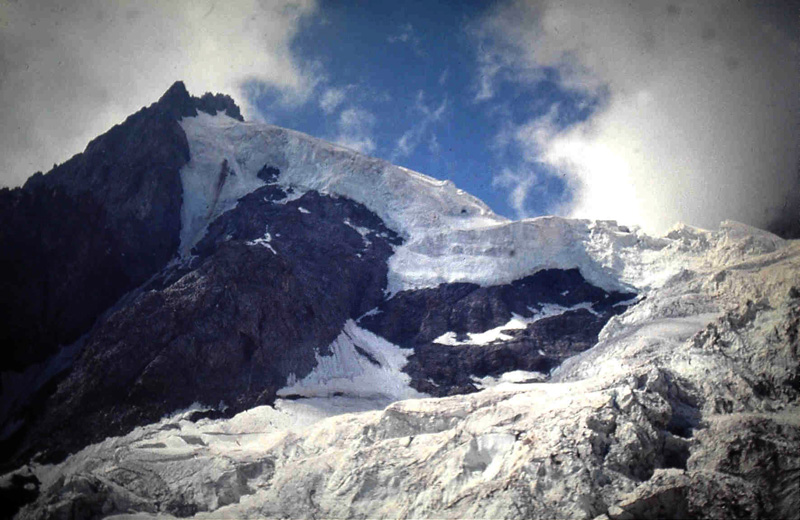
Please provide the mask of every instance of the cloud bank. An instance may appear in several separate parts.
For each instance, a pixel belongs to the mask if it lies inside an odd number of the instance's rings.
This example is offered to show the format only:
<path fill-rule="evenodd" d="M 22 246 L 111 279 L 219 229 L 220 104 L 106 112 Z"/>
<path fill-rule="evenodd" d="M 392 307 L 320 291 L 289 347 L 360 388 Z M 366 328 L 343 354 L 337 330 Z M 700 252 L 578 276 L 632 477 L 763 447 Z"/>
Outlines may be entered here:
<path fill-rule="evenodd" d="M 0 0 L 0 101 L 4 108 L 0 115 L 0 185 L 16 186 L 37 170 L 48 171 L 54 162 L 61 162 L 83 149 L 88 141 L 124 119 L 127 115 L 155 101 L 175 80 L 182 79 L 195 96 L 208 91 L 229 93 L 242 103 L 247 99 L 242 90 L 244 83 L 260 83 L 284 92 L 287 99 L 307 97 L 315 82 L 313 71 L 304 69 L 291 53 L 290 43 L 304 18 L 315 12 L 314 0 L 288 0 L 217 2 L 210 0 L 167 0 L 54 2 L 49 0 Z M 245 118 L 255 116 L 253 109 L 244 105 Z"/>
<path fill-rule="evenodd" d="M 564 175 L 574 193 L 570 205 L 554 209 L 570 216 L 613 219 L 639 225 L 652 232 L 663 232 L 678 221 L 713 228 L 723 219 L 735 219 L 764 227 L 800 201 L 787 196 L 788 186 L 797 185 L 800 93 L 797 34 L 790 29 L 797 24 L 781 24 L 782 17 L 798 17 L 798 12 L 765 9 L 757 3 L 725 1 L 626 1 L 587 2 L 580 0 L 518 0 L 499 5 L 478 25 L 480 75 L 476 98 L 489 101 L 502 80 L 536 84 L 547 70 L 555 70 L 562 90 L 605 101 L 585 121 L 563 128 L 558 123 L 558 105 L 545 115 L 513 126 L 510 141 L 520 149 L 528 167 L 518 171 L 505 170 L 494 182 L 509 189 L 511 204 L 523 215 L 527 197 L 542 175 Z"/>

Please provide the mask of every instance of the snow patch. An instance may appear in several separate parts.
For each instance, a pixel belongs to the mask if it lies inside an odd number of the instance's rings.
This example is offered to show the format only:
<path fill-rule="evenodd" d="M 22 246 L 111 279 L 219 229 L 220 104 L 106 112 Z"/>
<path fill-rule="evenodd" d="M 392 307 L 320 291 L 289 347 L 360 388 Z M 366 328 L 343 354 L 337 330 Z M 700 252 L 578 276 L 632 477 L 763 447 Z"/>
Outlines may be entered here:
<path fill-rule="evenodd" d="M 517 370 L 504 373 L 498 377 L 492 376 L 477 377 L 472 375 L 471 379 L 477 388 L 482 389 L 492 388 L 498 390 L 516 389 L 514 385 L 546 382 L 548 374 L 536 372 Z M 541 355 L 544 352 L 539 351 Z"/>
<path fill-rule="evenodd" d="M 564 307 L 559 305 L 547 303 L 542 305 L 538 310 L 529 308 L 534 314 L 530 317 L 524 317 L 512 312 L 512 317 L 507 323 L 480 333 L 467 333 L 468 339 L 459 341 L 455 332 L 449 331 L 433 340 L 434 343 L 453 346 L 474 345 L 488 345 L 497 341 L 511 341 L 513 337 L 502 332 L 512 330 L 524 330 L 530 324 L 545 318 L 561 315 L 567 312 L 582 309 L 587 310 L 593 314 L 598 315 L 590 302 L 584 302 L 568 307 Z"/>
<path fill-rule="evenodd" d="M 354 225 L 349 219 L 345 219 L 344 224 L 358 232 L 361 236 L 364 242 L 364 247 L 368 247 L 372 244 L 367 235 L 373 231 L 367 228 Z M 380 237 L 387 238 L 384 232 L 379 235 Z"/>
<path fill-rule="evenodd" d="M 383 311 L 378 308 L 379 307 L 374 307 L 376 308 L 371 309 L 365 313 L 356 320 L 356 323 L 358 323 L 364 318 L 371 316 L 377 315 L 382 313 Z"/>
<path fill-rule="evenodd" d="M 350 227 L 358 232 L 362 237 L 366 238 L 367 236 L 371 231 L 371 230 L 367 228 L 354 225 L 349 219 L 345 219 L 344 224 Z M 383 237 L 384 234 L 379 235 Z"/>
<path fill-rule="evenodd" d="M 624 306 L 626 307 L 631 306 L 637 303 L 641 300 L 641 297 L 637 295 L 637 296 L 632 298 L 628 300 L 618 302 L 612 305 L 612 307 L 617 307 Z"/>
<path fill-rule="evenodd" d="M 263 237 L 251 241 L 247 241 L 246 244 L 252 246 L 257 246 L 259 245 L 268 248 L 272 253 L 276 255 L 278 254 L 274 248 L 271 244 L 272 238 L 271 234 L 267 231 Z"/>
<path fill-rule="evenodd" d="M 278 396 L 326 397 L 338 394 L 354 397 L 396 400 L 425 397 L 427 396 L 410 387 L 410 376 L 402 372 L 402 368 L 406 365 L 408 356 L 413 353 L 413 349 L 403 349 L 368 331 L 359 327 L 353 320 L 348 320 L 340 334 L 329 347 L 332 353 L 328 356 L 316 355 L 317 365 L 311 373 L 301 380 L 291 375 L 286 386 L 277 392 Z M 357 349 L 365 351 L 372 359 L 360 354 Z"/>
<path fill-rule="evenodd" d="M 275 200 L 271 201 L 277 204 L 284 205 L 290 202 L 300 199 L 306 192 L 305 190 L 301 190 L 290 188 L 285 191 L 286 195 L 283 199 Z"/>

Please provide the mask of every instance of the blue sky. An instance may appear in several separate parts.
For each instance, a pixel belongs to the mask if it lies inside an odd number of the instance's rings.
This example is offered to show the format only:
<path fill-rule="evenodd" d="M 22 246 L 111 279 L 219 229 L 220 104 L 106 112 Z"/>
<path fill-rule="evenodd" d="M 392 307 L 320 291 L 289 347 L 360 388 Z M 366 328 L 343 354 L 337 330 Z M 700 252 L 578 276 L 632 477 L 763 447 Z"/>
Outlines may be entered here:
<path fill-rule="evenodd" d="M 800 33 L 798 0 L 765 1 L 751 0 L 521 0 L 408 2 L 303 0 L 137 0 L 64 2 L 0 0 L 0 102 L 9 109 L 0 112 L 0 185 L 17 186 L 32 174 L 83 150 L 87 142 L 138 109 L 155 101 L 175 80 L 183 80 L 191 93 L 222 92 L 233 96 L 250 119 L 261 119 L 348 146 L 438 178 L 448 179 L 487 202 L 496 212 L 515 219 L 549 213 L 578 218 L 611 219 L 661 234 L 678 222 L 714 229 L 725 218 L 763 227 L 800 204 Z"/>
<path fill-rule="evenodd" d="M 469 28 L 488 13 L 489 2 L 410 2 L 401 9 L 390 3 L 363 2 L 358 10 L 339 2 L 320 2 L 318 15 L 305 22 L 291 45 L 298 59 L 320 68 L 324 77 L 306 102 L 287 105 L 280 89 L 253 88 L 249 95 L 266 121 L 345 144 L 386 160 L 441 179 L 448 179 L 487 202 L 496 212 L 512 218 L 548 213 L 571 196 L 563 179 L 543 165 L 524 165 L 517 148 L 503 145 L 498 138 L 506 128 L 546 114 L 557 103 L 562 127 L 586 118 L 593 106 L 578 108 L 588 97 L 560 88 L 555 69 L 534 83 L 500 81 L 491 99 L 479 99 L 480 86 L 477 41 Z M 505 167 L 535 169 L 539 184 L 520 209 L 511 207 L 508 188 L 495 180 Z"/>

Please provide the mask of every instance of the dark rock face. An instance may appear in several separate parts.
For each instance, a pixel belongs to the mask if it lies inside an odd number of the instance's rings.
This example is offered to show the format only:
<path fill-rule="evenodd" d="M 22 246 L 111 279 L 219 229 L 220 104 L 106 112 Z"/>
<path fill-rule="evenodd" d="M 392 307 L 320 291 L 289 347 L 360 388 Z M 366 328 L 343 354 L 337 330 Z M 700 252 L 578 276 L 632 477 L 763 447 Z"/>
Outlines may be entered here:
<path fill-rule="evenodd" d="M 194 98 L 196 109 L 214 115 L 218 112 L 221 111 L 231 117 L 240 121 L 244 121 L 239 108 L 230 96 L 222 94 L 216 94 L 206 93 L 200 99 Z"/>
<path fill-rule="evenodd" d="M 257 173 L 257 177 L 261 179 L 267 183 L 272 183 L 276 181 L 278 177 L 280 172 L 276 167 L 265 166 Z"/>
<path fill-rule="evenodd" d="M 179 242 L 182 190 L 179 171 L 189 160 L 188 141 L 178 122 L 181 117 L 197 115 L 197 109 L 215 113 L 219 109 L 241 120 L 238 109 L 229 97 L 209 94 L 200 99 L 189 96 L 183 84 L 179 82 L 170 88 L 158 102 L 141 110 L 90 143 L 84 152 L 75 156 L 46 175 L 36 174 L 20 189 L 0 191 L 0 328 L 0 371 L 19 370 L 43 360 L 61 345 L 70 343 L 88 331 L 99 315 L 120 297 L 159 271 L 175 255 Z"/>
<path fill-rule="evenodd" d="M 607 292 L 586 282 L 577 270 L 545 270 L 506 285 L 483 287 L 472 284 L 443 284 L 434 289 L 402 292 L 380 306 L 377 313 L 362 319 L 360 323 L 366 328 L 403 347 L 415 349 L 405 370 L 412 376 L 412 387 L 435 396 L 442 396 L 475 391 L 471 377 L 496 376 L 508 371 L 519 370 L 546 372 L 568 357 L 587 349 L 596 343 L 599 332 L 611 316 L 623 312 L 627 307 L 618 303 L 636 296 L 628 293 Z M 506 324 L 514 314 L 529 318 L 546 303 L 569 307 L 582 303 L 591 303 L 593 313 L 583 308 L 530 323 L 525 330 L 509 330 L 504 332 L 511 340 L 483 345 L 441 345 L 433 341 L 447 332 L 455 332 L 457 340 L 465 340 L 468 333 L 478 333 Z"/>
<path fill-rule="evenodd" d="M 97 317 L 135 283 L 125 270 L 122 244 L 110 229 L 104 226 L 95 229 L 90 223 L 108 223 L 108 212 L 88 193 L 70 196 L 62 190 L 41 185 L 23 190 L 0 190 L 0 315 L 0 370 L 21 369 L 46 357 L 60 344 L 71 343 L 90 328 Z"/>
<path fill-rule="evenodd" d="M 326 197 L 313 192 L 285 204 L 274 201 L 285 196 L 277 186 L 266 186 L 241 199 L 237 207 L 216 220 L 195 250 L 196 256 L 191 267 L 169 269 L 136 294 L 90 334 L 84 351 L 37 419 L 31 422 L 22 444 L 14 449 L 20 457 L 44 449 L 44 460 L 56 460 L 88 444 L 159 419 L 162 415 L 198 402 L 214 405 L 223 402 L 231 413 L 274 401 L 276 391 L 285 385 L 289 373 L 303 378 L 315 365 L 315 349 L 321 353 L 335 339 L 347 319 L 355 318 L 381 303 L 386 282 L 386 262 L 399 238 L 364 207 L 347 199 Z M 372 229 L 363 237 L 353 226 Z M 69 421 L 69 432 L 62 428 Z"/>
<path fill-rule="evenodd" d="M 21 507 L 26 504 L 32 502 L 38 497 L 40 483 L 36 477 L 32 474 L 26 473 L 18 473 L 11 476 L 10 486 L 4 487 L 0 487 L 0 518 L 12 518 Z"/>
<path fill-rule="evenodd" d="M 585 310 L 577 310 L 529 324 L 526 329 L 509 331 L 503 334 L 514 336 L 512 340 L 484 345 L 449 346 L 432 343 L 417 346 L 405 370 L 412 376 L 412 387 L 435 396 L 443 396 L 473 392 L 477 390 L 470 377 L 499 376 L 508 371 L 519 370 L 546 373 L 561 364 L 565 359 L 590 348 L 597 342 L 597 336 L 610 315 L 598 317 Z"/>

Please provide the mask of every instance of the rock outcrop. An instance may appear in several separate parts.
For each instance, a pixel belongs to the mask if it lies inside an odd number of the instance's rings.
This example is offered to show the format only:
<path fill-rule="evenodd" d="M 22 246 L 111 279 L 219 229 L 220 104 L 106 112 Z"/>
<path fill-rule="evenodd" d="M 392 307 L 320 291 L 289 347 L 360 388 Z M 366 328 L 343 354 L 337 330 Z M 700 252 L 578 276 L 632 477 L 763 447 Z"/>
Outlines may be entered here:
<path fill-rule="evenodd" d="M 31 177 L 22 188 L 0 190 L 0 302 L 0 345 L 4 346 L 0 370 L 21 370 L 50 356 L 59 346 L 72 343 L 89 330 L 95 320 L 119 298 L 161 270 L 176 253 L 179 243 L 182 190 L 180 170 L 190 159 L 188 142 L 179 122 L 182 117 L 196 115 L 198 109 L 214 114 L 219 110 L 241 119 L 238 109 L 229 97 L 221 95 L 193 98 L 178 81 L 154 104 L 141 110 L 90 143 L 85 150 L 45 175 L 38 173 Z"/>
<path fill-rule="evenodd" d="M 593 346 L 601 329 L 611 317 L 624 311 L 635 296 L 631 293 L 609 292 L 589 284 L 576 269 L 568 270 L 545 270 L 508 284 L 486 287 L 470 284 L 442 284 L 435 288 L 401 292 L 380 305 L 374 312 L 360 320 L 362 326 L 400 346 L 413 349 L 406 371 L 412 376 L 412 386 L 422 392 L 438 397 L 476 391 L 475 378 L 500 375 L 516 370 L 541 373 L 543 377 L 564 360 Z M 496 329 L 496 335 L 471 342 L 468 334 L 480 335 Z M 550 316 L 545 312 L 540 319 L 531 319 L 549 307 L 559 309 Z M 512 319 L 516 316 L 520 324 L 513 324 Z M 448 333 L 452 338 L 440 339 Z"/>

